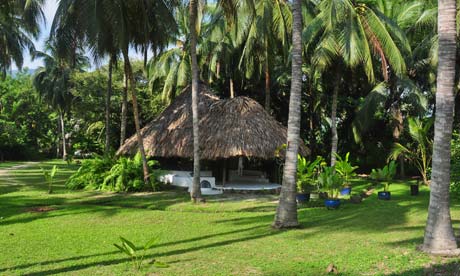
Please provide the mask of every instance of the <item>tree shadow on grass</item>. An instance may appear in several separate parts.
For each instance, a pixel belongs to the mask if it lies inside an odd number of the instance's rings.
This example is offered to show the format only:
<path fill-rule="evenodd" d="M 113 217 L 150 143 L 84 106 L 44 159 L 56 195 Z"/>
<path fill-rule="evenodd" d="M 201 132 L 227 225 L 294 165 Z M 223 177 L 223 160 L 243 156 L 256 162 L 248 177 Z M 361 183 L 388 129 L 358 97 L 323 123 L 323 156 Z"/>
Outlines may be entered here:
<path fill-rule="evenodd" d="M 460 276 L 460 264 L 456 261 L 452 261 L 454 262 L 450 262 L 443 264 L 437 264 L 425 267 L 408 270 L 390 274 L 392 276 L 442 276 Z"/>
<path fill-rule="evenodd" d="M 176 245 L 189 243 L 193 242 L 210 240 L 213 238 L 227 236 L 236 234 L 239 236 L 243 233 L 248 234 L 244 237 L 231 239 L 231 238 L 221 241 L 211 241 L 205 244 L 192 247 L 187 247 L 154 254 L 147 254 L 146 259 L 179 255 L 200 250 L 224 246 L 236 243 L 254 240 L 278 234 L 280 232 L 272 231 L 263 225 L 261 225 L 252 227 L 207 235 L 176 241 L 161 243 L 156 246 L 150 251 L 154 251 L 160 248 Z M 26 275 L 53 275 L 59 273 L 71 272 L 95 266 L 100 266 L 113 265 L 130 262 L 129 258 L 124 257 L 105 261 L 92 262 L 76 265 L 66 266 L 59 268 L 29 273 Z M 11 271 L 27 268 L 38 265 L 46 265 L 60 263 L 70 261 L 75 261 L 102 256 L 108 256 L 120 254 L 119 251 L 111 251 L 107 252 L 81 256 L 49 261 L 26 264 L 8 268 L 0 269 L 0 272 Z"/>

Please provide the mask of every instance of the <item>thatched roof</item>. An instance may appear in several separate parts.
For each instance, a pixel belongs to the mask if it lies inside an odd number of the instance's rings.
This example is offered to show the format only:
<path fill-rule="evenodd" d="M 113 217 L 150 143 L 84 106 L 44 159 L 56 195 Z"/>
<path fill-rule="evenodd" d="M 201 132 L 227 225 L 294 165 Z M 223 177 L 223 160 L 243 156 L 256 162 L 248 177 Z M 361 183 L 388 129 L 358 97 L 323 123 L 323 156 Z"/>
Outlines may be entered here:
<path fill-rule="evenodd" d="M 199 109 L 200 115 L 200 130 L 201 158 L 209 160 L 243 156 L 265 159 L 274 159 L 276 150 L 286 142 L 286 128 L 268 114 L 260 104 L 248 97 L 239 97 L 221 100 L 212 94 L 206 86 L 200 85 Z M 157 157 L 170 157 L 193 158 L 193 148 L 191 98 L 191 89 L 187 88 L 180 96 L 153 121 L 142 129 L 141 133 L 144 139 L 144 145 L 148 156 Z M 137 150 L 137 140 L 135 135 L 126 141 L 116 154 L 134 154 Z M 305 155 L 307 151 L 303 145 L 301 150 Z"/>

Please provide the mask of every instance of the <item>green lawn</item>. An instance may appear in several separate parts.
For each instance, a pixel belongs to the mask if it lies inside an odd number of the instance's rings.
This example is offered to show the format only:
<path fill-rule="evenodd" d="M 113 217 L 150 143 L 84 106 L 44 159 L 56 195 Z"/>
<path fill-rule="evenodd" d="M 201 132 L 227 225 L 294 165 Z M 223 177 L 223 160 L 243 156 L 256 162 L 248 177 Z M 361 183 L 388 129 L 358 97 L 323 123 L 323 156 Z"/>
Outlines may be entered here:
<path fill-rule="evenodd" d="M 407 183 L 392 184 L 393 200 L 386 202 L 378 201 L 375 194 L 359 205 L 346 203 L 339 210 L 329 211 L 324 208 L 299 208 L 299 217 L 303 228 L 289 231 L 276 231 L 269 228 L 276 206 L 276 197 L 271 195 L 261 196 L 233 195 L 211 198 L 203 205 L 190 204 L 187 193 L 172 191 L 153 193 L 125 194 L 102 193 L 85 191 L 77 192 L 66 190 L 63 186 L 65 179 L 77 168 L 58 161 L 51 161 L 14 171 L 13 178 L 0 177 L 0 275 L 52 275 L 56 274 L 85 275 L 326 275 L 326 267 L 333 262 L 342 275 L 422 275 L 426 272 L 449 276 L 447 271 L 459 269 L 455 259 L 432 258 L 417 252 L 414 247 L 422 242 L 429 190 L 423 187 L 419 197 L 409 197 Z M 160 237 L 159 245 L 147 251 L 148 261 L 154 258 L 169 264 L 170 268 L 156 268 L 148 264 L 139 272 L 133 269 L 128 258 L 117 251 L 113 245 L 121 235 L 140 245 L 154 236 Z M 52 195 L 46 194 L 47 188 L 40 173 L 40 166 L 50 167 L 54 164 L 59 164 L 58 182 Z M 456 229 L 460 226 L 460 204 L 456 201 L 451 208 Z M 55 209 L 47 212 L 33 212 L 33 207 L 45 207 Z M 358 180 L 356 184 L 361 188 L 367 185 L 366 181 Z"/>

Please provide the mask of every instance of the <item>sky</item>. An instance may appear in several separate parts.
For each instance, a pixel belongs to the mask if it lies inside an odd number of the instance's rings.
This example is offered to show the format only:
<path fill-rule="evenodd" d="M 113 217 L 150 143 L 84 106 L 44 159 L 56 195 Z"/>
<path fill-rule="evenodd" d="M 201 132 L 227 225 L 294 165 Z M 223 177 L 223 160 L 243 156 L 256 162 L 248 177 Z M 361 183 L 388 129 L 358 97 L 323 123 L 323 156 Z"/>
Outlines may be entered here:
<path fill-rule="evenodd" d="M 34 42 L 36 50 L 42 51 L 44 48 L 44 44 L 50 33 L 52 22 L 58 6 L 58 0 L 46 0 L 45 4 L 43 8 L 44 14 L 45 14 L 46 22 L 43 22 L 40 26 L 41 31 L 38 40 L 35 40 Z M 24 52 L 24 61 L 23 68 L 35 69 L 43 65 L 43 61 L 41 59 L 37 59 L 32 61 L 30 53 L 27 51 Z M 133 53 L 132 57 L 136 59 L 140 59 L 142 57 Z M 14 71 L 18 69 L 16 65 L 13 62 L 12 70 Z"/>

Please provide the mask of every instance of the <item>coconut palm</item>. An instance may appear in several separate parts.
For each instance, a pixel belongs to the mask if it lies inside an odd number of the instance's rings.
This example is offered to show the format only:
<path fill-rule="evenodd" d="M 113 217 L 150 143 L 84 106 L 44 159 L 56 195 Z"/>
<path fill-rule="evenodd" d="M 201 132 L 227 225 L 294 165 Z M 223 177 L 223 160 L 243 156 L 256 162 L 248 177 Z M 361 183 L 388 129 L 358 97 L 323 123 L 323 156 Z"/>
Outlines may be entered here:
<path fill-rule="evenodd" d="M 312 63 L 318 70 L 324 71 L 334 65 L 335 82 L 333 86 L 331 116 L 331 131 L 332 135 L 331 152 L 331 165 L 335 164 L 338 140 L 337 131 L 337 109 L 338 94 L 342 80 L 341 75 L 342 67 L 355 68 L 362 67 L 370 83 L 375 82 L 375 72 L 378 67 L 385 81 L 389 81 L 390 71 L 399 76 L 406 74 L 406 63 L 402 53 L 410 52 L 410 46 L 403 32 L 387 17 L 379 11 L 377 7 L 369 4 L 365 1 L 332 0 L 330 1 L 323 1 L 318 5 L 319 13 L 304 30 L 303 35 L 306 40 L 306 53 L 311 57 Z"/>
<path fill-rule="evenodd" d="M 273 67 L 274 57 L 281 53 L 287 59 L 289 47 L 289 38 L 292 22 L 292 15 L 287 1 L 281 0 L 254 0 L 250 1 L 245 1 L 239 6 L 238 13 L 238 21 L 234 24 L 238 24 L 238 31 L 237 43 L 242 45 L 243 49 L 239 63 L 239 69 L 244 71 L 247 78 L 263 75 L 265 83 L 265 109 L 270 111 L 271 93 L 271 68 Z"/>
<path fill-rule="evenodd" d="M 72 70 L 77 69 L 81 70 L 89 65 L 88 59 L 84 56 L 77 53 L 74 60 L 76 65 L 73 69 L 69 64 L 69 60 L 66 60 L 58 55 L 57 50 L 52 41 L 48 41 L 46 48 L 47 52 L 41 52 L 37 51 L 33 53 L 33 57 L 43 59 L 45 66 L 38 69 L 35 74 L 34 79 L 34 84 L 41 98 L 49 104 L 52 108 L 56 109 L 59 115 L 59 121 L 62 137 L 62 147 L 63 159 L 66 160 L 67 156 L 65 125 L 64 117 L 69 114 L 74 97 L 70 90 L 71 86 L 70 81 Z"/>
<path fill-rule="evenodd" d="M 35 50 L 32 38 L 38 38 L 39 32 L 39 26 L 40 22 L 45 20 L 42 8 L 44 0 L 6 0 L 0 2 L 0 74 L 4 77 L 14 62 L 18 68 L 21 68 L 23 64 L 23 52 L 28 49 L 31 53 Z"/>
<path fill-rule="evenodd" d="M 438 0 L 438 32 L 439 40 L 437 89 L 436 95 L 435 129 L 433 150 L 432 181 L 430 187 L 430 199 L 428 213 L 428 217 L 425 232 L 424 241 L 422 249 L 426 252 L 431 253 L 440 253 L 449 254 L 458 249 L 457 244 L 452 225 L 449 206 L 450 169 L 451 145 L 454 104 L 454 95 L 456 48 L 457 39 L 456 26 L 456 0 Z"/>
<path fill-rule="evenodd" d="M 190 0 L 189 2 L 190 44 L 191 72 L 192 74 L 191 78 L 192 86 L 192 113 L 193 135 L 193 177 L 191 193 L 191 198 L 194 202 L 198 202 L 202 200 L 200 181 L 200 156 L 199 141 L 200 137 L 199 126 L 198 101 L 199 89 L 199 70 L 196 49 L 197 43 L 198 25 L 199 19 L 198 21 L 199 0 Z"/>
<path fill-rule="evenodd" d="M 300 109 L 302 85 L 302 11 L 301 0 L 295 0 L 292 7 L 293 20 L 292 29 L 292 76 L 290 98 L 286 156 L 285 160 L 283 176 L 283 184 L 281 190 L 279 203 L 273 224 L 271 225 L 275 228 L 283 228 L 298 227 L 296 196 L 297 191 L 296 186 L 297 159 L 300 137 Z"/>

